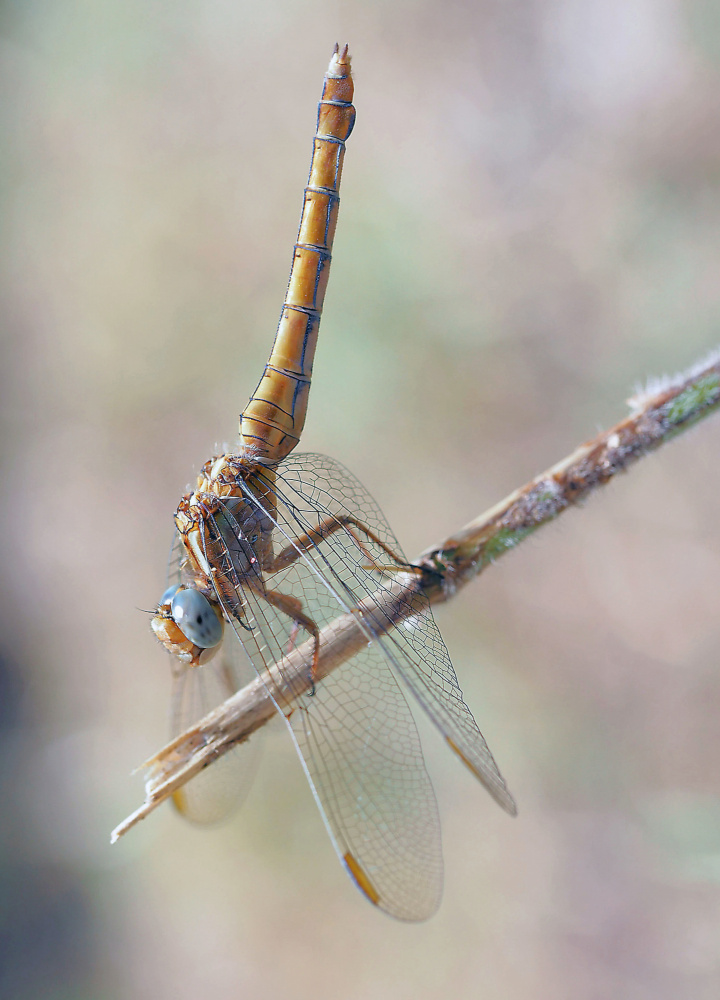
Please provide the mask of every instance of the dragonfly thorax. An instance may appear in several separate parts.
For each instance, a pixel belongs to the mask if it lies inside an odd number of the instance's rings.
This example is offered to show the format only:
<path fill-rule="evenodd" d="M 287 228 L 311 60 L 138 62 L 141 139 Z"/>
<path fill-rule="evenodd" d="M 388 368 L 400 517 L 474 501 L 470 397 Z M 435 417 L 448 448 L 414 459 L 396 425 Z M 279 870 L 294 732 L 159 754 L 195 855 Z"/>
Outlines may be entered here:
<path fill-rule="evenodd" d="M 176 513 L 175 521 L 193 572 L 211 590 L 218 590 L 218 580 L 213 577 L 210 567 L 223 565 L 230 583 L 240 584 L 249 578 L 256 578 L 260 572 L 271 565 L 273 558 L 273 534 L 276 509 L 274 469 L 260 464 L 251 455 L 227 453 L 206 461 L 198 478 L 196 490 L 182 498 Z"/>
<path fill-rule="evenodd" d="M 196 493 L 210 493 L 220 497 L 237 496 L 239 484 L 243 482 L 251 482 L 258 474 L 268 471 L 257 462 L 256 458 L 251 453 L 226 453 L 218 456 L 214 456 L 204 464 L 197 480 Z"/>
<path fill-rule="evenodd" d="M 223 503 L 221 512 L 215 517 L 214 521 L 234 574 L 238 576 L 238 582 L 247 581 L 249 577 L 256 577 L 271 564 L 273 556 L 273 538 L 274 522 L 267 512 L 252 500 L 246 497 L 228 499 Z"/>

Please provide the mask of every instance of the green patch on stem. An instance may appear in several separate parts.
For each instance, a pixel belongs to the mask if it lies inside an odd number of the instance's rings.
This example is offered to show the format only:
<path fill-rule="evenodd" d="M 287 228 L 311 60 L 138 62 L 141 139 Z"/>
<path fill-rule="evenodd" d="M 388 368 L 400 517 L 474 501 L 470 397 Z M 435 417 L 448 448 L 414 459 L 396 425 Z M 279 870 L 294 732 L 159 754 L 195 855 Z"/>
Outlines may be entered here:
<path fill-rule="evenodd" d="M 523 527 L 516 529 L 502 529 L 496 534 L 487 540 L 483 548 L 483 561 L 486 563 L 494 561 L 510 549 L 514 547 L 521 542 L 534 530 L 533 527 Z"/>
<path fill-rule="evenodd" d="M 692 418 L 705 408 L 718 402 L 720 394 L 720 376 L 713 373 L 700 378 L 666 405 L 666 418 L 670 424 L 679 424 Z"/>
<path fill-rule="evenodd" d="M 431 560 L 433 568 L 439 575 L 444 576 L 452 565 L 455 557 L 456 549 L 447 549 L 434 552 L 432 555 Z"/>
<path fill-rule="evenodd" d="M 557 498 L 557 492 L 548 489 L 536 495 L 536 500 L 538 504 L 542 504 L 548 502 L 554 502 Z"/>

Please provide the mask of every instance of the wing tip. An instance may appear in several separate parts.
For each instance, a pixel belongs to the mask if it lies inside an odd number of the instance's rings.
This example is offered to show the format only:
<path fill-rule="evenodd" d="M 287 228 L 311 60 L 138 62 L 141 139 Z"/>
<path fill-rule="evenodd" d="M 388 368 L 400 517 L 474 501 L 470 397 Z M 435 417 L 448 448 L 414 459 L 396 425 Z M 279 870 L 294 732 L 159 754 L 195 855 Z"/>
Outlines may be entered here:
<path fill-rule="evenodd" d="M 450 737 L 446 736 L 446 741 L 452 750 L 488 791 L 496 802 L 512 817 L 517 816 L 517 806 L 513 797 L 510 793 L 496 765 L 494 772 L 486 772 L 477 768 Z M 495 763 L 491 756 L 492 763 Z"/>
<path fill-rule="evenodd" d="M 504 791 L 504 795 L 495 799 L 507 813 L 513 818 L 518 815 L 518 810 L 517 805 L 513 797 L 505 787 Z"/>
<path fill-rule="evenodd" d="M 347 850 L 342 857 L 343 862 L 355 884 L 371 903 L 376 906 L 380 906 L 381 902 L 381 898 L 368 876 L 356 858 Z"/>
<path fill-rule="evenodd" d="M 437 912 L 442 898 L 442 882 L 432 895 L 415 902 L 397 899 L 389 899 L 382 897 L 357 859 L 350 851 L 346 851 L 341 857 L 343 863 L 356 886 L 371 903 L 390 916 L 402 921 L 410 923 L 418 923 L 427 920 Z"/>

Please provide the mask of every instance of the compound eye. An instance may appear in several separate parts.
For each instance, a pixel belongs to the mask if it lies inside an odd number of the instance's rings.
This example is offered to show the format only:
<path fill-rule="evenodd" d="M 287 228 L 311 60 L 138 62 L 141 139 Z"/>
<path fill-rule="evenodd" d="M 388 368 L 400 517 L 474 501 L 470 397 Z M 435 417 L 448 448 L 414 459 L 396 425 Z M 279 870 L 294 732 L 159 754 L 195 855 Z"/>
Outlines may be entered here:
<path fill-rule="evenodd" d="M 160 607 L 171 602 L 176 593 L 180 590 L 180 584 L 173 584 L 167 588 L 160 599 L 158 607 Z"/>
<path fill-rule="evenodd" d="M 219 644 L 223 635 L 223 623 L 213 606 L 204 595 L 194 589 L 180 589 L 173 596 L 171 602 L 171 614 L 173 619 L 187 639 L 197 646 L 203 648 L 210 648 Z"/>

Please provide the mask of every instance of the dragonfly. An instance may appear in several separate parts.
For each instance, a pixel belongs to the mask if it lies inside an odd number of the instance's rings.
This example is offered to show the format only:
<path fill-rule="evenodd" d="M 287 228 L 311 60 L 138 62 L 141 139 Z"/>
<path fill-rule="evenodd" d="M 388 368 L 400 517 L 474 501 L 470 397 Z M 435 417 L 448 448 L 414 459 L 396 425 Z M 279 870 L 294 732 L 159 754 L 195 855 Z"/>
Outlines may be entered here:
<path fill-rule="evenodd" d="M 442 893 L 443 867 L 438 809 L 407 695 L 417 702 L 453 750 L 503 809 L 514 816 L 516 806 L 462 693 L 449 656 L 422 588 L 426 570 L 407 561 L 375 500 L 352 474 L 333 459 L 317 454 L 294 454 L 305 422 L 315 349 L 330 265 L 345 147 L 354 125 L 353 86 L 349 49 L 336 46 L 324 80 L 310 169 L 288 288 L 272 350 L 257 387 L 240 418 L 239 441 L 234 449 L 213 457 L 203 466 L 194 489 L 179 502 L 168 586 L 152 619 L 152 631 L 173 657 L 175 730 L 179 731 L 238 688 L 250 672 L 268 679 L 272 699 L 293 740 L 334 848 L 356 886 L 372 904 L 398 919 L 417 922 L 435 913 Z M 243 757 L 257 741 L 254 737 L 208 767 L 174 795 L 175 805 L 188 819 L 203 822 L 220 818 L 242 796 L 254 766 Z M 321 666 L 321 646 L 338 615 L 350 620 L 356 632 L 355 655 L 331 671 Z M 290 672 L 289 660 L 303 643 L 310 651 L 305 671 Z"/>

